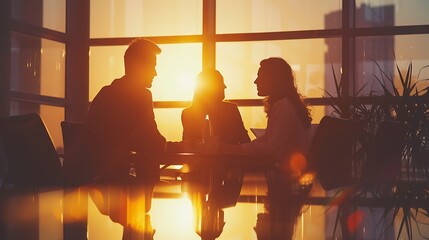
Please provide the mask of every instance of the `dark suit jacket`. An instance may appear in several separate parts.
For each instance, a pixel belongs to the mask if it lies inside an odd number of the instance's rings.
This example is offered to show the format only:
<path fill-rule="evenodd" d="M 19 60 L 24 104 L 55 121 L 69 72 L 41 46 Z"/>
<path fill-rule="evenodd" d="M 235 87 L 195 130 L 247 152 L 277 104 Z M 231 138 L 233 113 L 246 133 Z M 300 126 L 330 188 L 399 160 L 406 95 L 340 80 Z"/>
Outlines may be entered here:
<path fill-rule="evenodd" d="M 113 181 L 128 176 L 129 168 L 129 154 L 131 151 L 144 152 L 149 152 L 164 151 L 166 143 L 165 139 L 158 130 L 154 117 L 152 97 L 151 92 L 147 89 L 125 75 L 124 77 L 114 80 L 111 85 L 103 87 L 96 96 L 91 104 L 87 117 L 84 123 L 83 133 L 80 146 L 75 156 L 86 162 L 88 174 L 90 178 L 108 179 Z M 156 163 L 144 163 L 151 166 L 152 176 L 153 180 L 159 179 L 158 171 L 160 166 Z"/>

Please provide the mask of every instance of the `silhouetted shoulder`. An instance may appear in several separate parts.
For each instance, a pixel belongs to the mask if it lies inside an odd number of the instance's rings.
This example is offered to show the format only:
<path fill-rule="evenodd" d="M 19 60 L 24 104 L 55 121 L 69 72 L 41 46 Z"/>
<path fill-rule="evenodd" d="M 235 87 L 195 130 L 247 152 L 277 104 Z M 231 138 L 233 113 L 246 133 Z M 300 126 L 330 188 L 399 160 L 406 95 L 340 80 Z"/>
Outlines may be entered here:
<path fill-rule="evenodd" d="M 186 123 L 187 123 L 195 121 L 198 119 L 204 119 L 206 114 L 199 108 L 194 106 L 190 106 L 182 110 L 181 119 L 182 117 L 182 124 L 184 120 L 185 122 Z"/>
<path fill-rule="evenodd" d="M 224 101 L 219 104 L 219 109 L 221 112 L 225 112 L 225 113 L 229 112 L 233 113 L 231 112 L 239 113 L 238 105 L 232 102 Z"/>

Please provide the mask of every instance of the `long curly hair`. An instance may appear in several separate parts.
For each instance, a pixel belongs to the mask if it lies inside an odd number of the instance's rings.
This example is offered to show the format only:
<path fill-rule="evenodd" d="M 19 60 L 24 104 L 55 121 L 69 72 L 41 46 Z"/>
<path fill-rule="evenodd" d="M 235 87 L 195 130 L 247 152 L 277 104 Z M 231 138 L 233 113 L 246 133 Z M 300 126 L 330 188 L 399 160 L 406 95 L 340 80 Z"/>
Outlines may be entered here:
<path fill-rule="evenodd" d="M 268 96 L 264 99 L 265 111 L 269 117 L 270 112 L 275 102 L 285 97 L 292 103 L 299 118 L 303 126 L 306 128 L 310 127 L 312 119 L 310 110 L 304 103 L 302 99 L 302 95 L 298 91 L 295 85 L 295 77 L 291 67 L 284 59 L 277 57 L 273 57 L 262 60 L 259 65 L 268 71 L 269 77 L 273 84 L 273 92 Z"/>

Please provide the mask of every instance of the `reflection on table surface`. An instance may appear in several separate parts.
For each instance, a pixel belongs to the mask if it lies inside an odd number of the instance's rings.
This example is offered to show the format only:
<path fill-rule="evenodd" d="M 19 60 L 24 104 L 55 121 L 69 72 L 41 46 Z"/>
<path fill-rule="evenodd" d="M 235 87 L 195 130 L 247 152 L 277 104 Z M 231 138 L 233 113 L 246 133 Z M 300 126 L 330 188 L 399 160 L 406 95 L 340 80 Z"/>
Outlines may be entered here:
<path fill-rule="evenodd" d="M 269 204 L 271 211 L 275 211 L 278 219 L 274 220 L 265 212 L 264 203 L 270 198 L 266 196 L 267 190 L 267 171 L 271 172 L 268 181 L 273 196 L 286 201 L 297 194 L 309 190 L 309 185 L 305 188 L 298 183 L 292 182 L 286 174 L 278 175 L 278 166 L 269 158 L 258 156 L 253 156 L 231 153 L 178 152 L 168 151 L 164 153 L 152 154 L 134 153 L 132 158 L 143 160 L 155 160 L 162 164 L 161 183 L 156 189 L 154 202 L 161 197 L 177 197 L 185 195 L 189 198 L 193 209 L 194 230 L 203 240 L 219 239 L 223 236 L 224 224 L 228 224 L 225 214 L 226 209 L 234 209 L 239 210 L 239 206 L 250 205 L 254 211 L 252 217 L 248 216 L 250 211 L 237 215 L 253 219 L 251 233 L 272 231 L 269 223 L 275 221 L 279 232 L 283 231 L 293 236 L 293 228 L 295 217 L 283 217 L 296 211 L 289 210 L 294 203 L 290 203 L 290 207 L 274 208 L 275 203 Z M 289 185 L 284 188 L 278 183 L 286 178 Z M 252 239 L 248 235 L 246 239 Z M 264 239 L 260 235 L 258 239 Z M 293 192 L 288 195 L 286 192 Z M 227 218 L 234 218 L 232 215 Z"/>
<path fill-rule="evenodd" d="M 216 239 L 257 239 L 256 233 L 254 229 L 257 223 L 257 215 L 265 211 L 263 203 L 267 192 L 267 185 L 263 170 L 274 165 L 259 157 L 231 154 L 207 154 L 195 152 L 166 152 L 164 153 L 151 155 L 140 153 L 134 153 L 131 157 L 140 158 L 155 158 L 159 160 L 161 165 L 161 181 L 156 185 L 151 209 L 149 213 L 151 224 L 155 231 L 154 239 L 179 239 L 189 240 L 201 238 L 195 230 L 193 202 L 191 194 L 187 191 L 183 191 L 184 173 L 195 171 L 214 170 L 236 168 L 244 170 L 244 176 L 236 205 L 223 208 L 223 220 L 225 224 L 220 234 Z M 34 213 L 38 219 L 39 239 L 62 239 L 62 230 L 63 213 L 62 204 L 64 199 L 72 197 L 79 198 L 83 196 L 70 196 L 62 190 L 58 191 L 49 191 L 39 194 L 36 203 L 39 207 L 38 213 Z M 122 239 L 122 227 L 118 224 L 114 223 L 106 216 L 101 214 L 95 206 L 91 198 L 88 198 L 88 239 Z M 307 224 L 315 221 L 319 223 L 324 222 L 323 211 L 322 207 L 308 207 L 307 211 L 297 223 L 296 235 L 302 235 L 302 239 L 307 238 L 318 239 L 311 237 L 316 228 L 318 233 L 324 231 L 320 224 Z M 29 212 L 20 205 L 28 206 L 29 201 L 34 204 L 34 196 L 23 196 L 18 199 L 11 200 L 17 206 L 13 209 L 21 209 L 21 212 L 14 212 L 16 221 L 26 221 L 35 216 L 29 216 Z M 306 224 L 306 229 L 302 228 L 302 224 Z"/>

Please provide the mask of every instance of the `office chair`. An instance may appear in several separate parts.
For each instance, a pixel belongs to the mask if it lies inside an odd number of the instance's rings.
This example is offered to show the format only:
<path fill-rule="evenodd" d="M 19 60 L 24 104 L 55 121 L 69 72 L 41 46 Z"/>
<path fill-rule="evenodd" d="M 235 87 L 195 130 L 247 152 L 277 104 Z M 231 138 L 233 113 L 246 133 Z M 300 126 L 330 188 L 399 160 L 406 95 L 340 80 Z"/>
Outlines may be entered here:
<path fill-rule="evenodd" d="M 338 203 L 338 208 L 335 221 L 333 233 L 335 234 L 338 223 L 342 223 L 341 224 L 344 239 L 350 239 L 343 215 L 344 216 L 349 213 L 349 202 L 347 201 L 356 185 L 356 171 L 355 166 L 356 162 L 355 153 L 358 136 L 358 125 L 356 121 L 349 119 L 339 118 L 331 116 L 324 116 L 321 120 L 316 130 L 307 155 L 310 170 L 315 172 L 317 179 L 322 187 L 327 191 L 337 189 L 340 194 L 347 197 L 343 201 Z M 348 187 L 352 191 L 341 191 L 341 189 Z"/>
<path fill-rule="evenodd" d="M 3 145 L 4 156 L 7 163 L 7 170 L 3 184 L 0 190 L 0 197 L 2 212 L 2 239 L 38 239 L 39 233 L 39 193 L 46 191 L 57 190 L 62 188 L 63 183 L 61 162 L 49 134 L 41 117 L 35 113 L 22 115 L 2 117 L 0 119 L 0 135 Z"/>
<path fill-rule="evenodd" d="M 358 130 L 358 126 L 355 121 L 348 119 L 338 118 L 330 116 L 324 116 L 321 121 L 315 132 L 307 157 L 309 163 L 310 169 L 316 172 L 317 178 L 324 189 L 329 190 L 342 187 L 350 186 L 355 183 L 353 165 L 355 158 L 354 152 L 357 139 Z"/>

